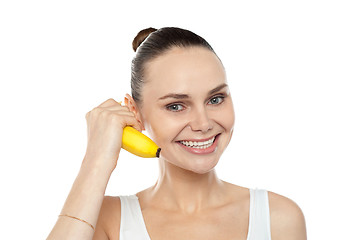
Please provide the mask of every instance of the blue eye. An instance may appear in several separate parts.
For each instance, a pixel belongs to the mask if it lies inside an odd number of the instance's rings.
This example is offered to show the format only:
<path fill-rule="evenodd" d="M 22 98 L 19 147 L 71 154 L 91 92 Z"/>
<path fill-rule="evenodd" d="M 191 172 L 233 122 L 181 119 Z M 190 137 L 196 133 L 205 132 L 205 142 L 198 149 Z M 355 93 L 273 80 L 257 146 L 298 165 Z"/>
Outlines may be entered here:
<path fill-rule="evenodd" d="M 209 102 L 210 104 L 214 105 L 222 103 L 224 100 L 224 96 L 216 96 L 212 98 L 211 98 Z"/>
<path fill-rule="evenodd" d="M 185 108 L 181 105 L 179 104 L 172 104 L 165 107 L 170 111 L 176 112 L 181 111 Z"/>

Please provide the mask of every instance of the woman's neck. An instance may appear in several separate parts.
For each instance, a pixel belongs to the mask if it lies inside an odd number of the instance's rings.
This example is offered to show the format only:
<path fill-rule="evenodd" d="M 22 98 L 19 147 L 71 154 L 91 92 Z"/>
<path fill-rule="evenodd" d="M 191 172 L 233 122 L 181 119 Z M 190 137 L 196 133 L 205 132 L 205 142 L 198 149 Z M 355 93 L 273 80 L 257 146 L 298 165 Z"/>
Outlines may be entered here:
<path fill-rule="evenodd" d="M 157 182 L 150 191 L 153 200 L 157 202 L 161 202 L 162 206 L 168 209 L 179 210 L 188 214 L 195 213 L 210 207 L 217 206 L 224 200 L 225 184 L 218 178 L 214 169 L 204 174 L 199 174 L 183 169 L 163 160 L 160 160 L 160 174 Z"/>

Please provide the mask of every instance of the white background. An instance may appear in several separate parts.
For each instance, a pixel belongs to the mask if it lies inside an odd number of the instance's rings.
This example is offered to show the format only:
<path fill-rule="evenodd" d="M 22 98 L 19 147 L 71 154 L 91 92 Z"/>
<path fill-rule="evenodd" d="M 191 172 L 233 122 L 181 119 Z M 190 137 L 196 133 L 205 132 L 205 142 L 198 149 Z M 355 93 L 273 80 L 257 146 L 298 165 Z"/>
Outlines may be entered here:
<path fill-rule="evenodd" d="M 293 199 L 302 209 L 305 214 L 309 239 L 353 239 L 358 237 L 360 206 L 359 182 L 360 138 L 360 34 L 360 9 L 357 1 L 224 1 L 160 1 L 16 1 L 4 0 L 0 4 L 0 103 L 1 119 L 0 130 L 1 238 L 6 239 L 45 239 L 55 222 L 79 169 L 86 147 L 86 112 L 109 98 L 121 99 L 129 91 L 130 63 L 133 54 L 130 43 L 138 31 L 147 27 L 177 26 L 191 30 L 208 40 L 224 63 L 235 105 L 236 123 L 233 139 L 217 168 L 219 178 L 242 186 L 264 188 Z M 153 184 L 157 177 L 157 161 L 153 159 L 139 159 L 122 150 L 118 166 L 111 177 L 106 195 L 132 194 Z"/>

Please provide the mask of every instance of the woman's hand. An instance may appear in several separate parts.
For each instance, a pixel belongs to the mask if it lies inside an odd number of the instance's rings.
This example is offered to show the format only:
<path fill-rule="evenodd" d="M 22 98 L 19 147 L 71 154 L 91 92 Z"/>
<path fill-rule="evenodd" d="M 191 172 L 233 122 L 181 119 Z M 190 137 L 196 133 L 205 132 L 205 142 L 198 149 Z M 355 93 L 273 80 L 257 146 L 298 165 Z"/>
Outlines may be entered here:
<path fill-rule="evenodd" d="M 111 173 L 115 169 L 122 144 L 122 140 L 123 128 L 128 125 L 129 125 L 140 131 L 142 128 L 139 122 L 136 118 L 133 112 L 131 112 L 127 106 L 123 106 L 113 99 L 109 99 L 86 114 L 88 140 L 86 154 L 82 164 L 94 168 L 98 168 Z"/>

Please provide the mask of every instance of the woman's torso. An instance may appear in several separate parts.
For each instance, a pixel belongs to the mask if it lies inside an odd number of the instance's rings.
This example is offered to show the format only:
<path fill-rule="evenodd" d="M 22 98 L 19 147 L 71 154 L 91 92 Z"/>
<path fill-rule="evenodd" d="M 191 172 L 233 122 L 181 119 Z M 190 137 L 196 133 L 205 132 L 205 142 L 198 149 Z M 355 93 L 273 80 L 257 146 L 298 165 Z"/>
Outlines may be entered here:
<path fill-rule="evenodd" d="M 143 207 L 136 195 L 124 196 L 120 196 L 121 202 L 121 220 L 119 234 L 120 240 L 155 240 L 170 239 L 174 240 L 179 239 L 231 239 L 246 240 L 271 239 L 270 234 L 270 222 L 268 198 L 268 194 L 266 190 L 254 189 L 249 189 L 246 194 L 239 195 L 238 199 L 232 203 L 217 208 L 204 211 L 197 214 L 186 215 L 175 212 L 161 210 L 161 208 L 158 209 Z"/>

